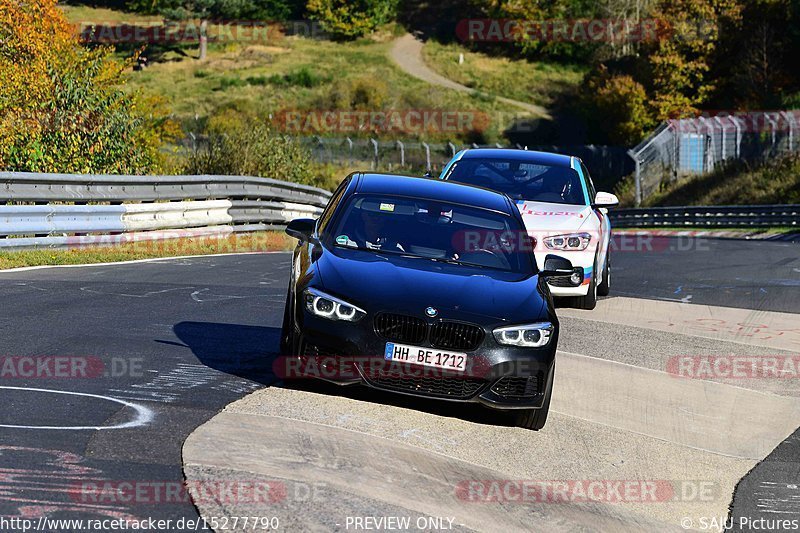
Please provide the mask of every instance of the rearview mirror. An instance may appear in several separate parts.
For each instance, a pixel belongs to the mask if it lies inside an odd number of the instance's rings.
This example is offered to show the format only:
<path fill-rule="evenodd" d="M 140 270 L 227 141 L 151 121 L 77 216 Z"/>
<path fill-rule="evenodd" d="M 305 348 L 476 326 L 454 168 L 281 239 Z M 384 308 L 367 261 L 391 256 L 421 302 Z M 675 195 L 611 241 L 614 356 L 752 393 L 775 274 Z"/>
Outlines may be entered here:
<path fill-rule="evenodd" d="M 545 259 L 543 268 L 540 272 L 539 275 L 546 278 L 555 277 L 567 277 L 572 275 L 573 271 L 573 265 L 569 260 L 563 257 L 551 254 L 548 254 Z"/>
<path fill-rule="evenodd" d="M 595 197 L 594 206 L 599 208 L 604 207 L 614 207 L 618 205 L 619 201 L 616 195 L 610 193 L 602 192 L 598 192 Z"/>
<path fill-rule="evenodd" d="M 302 218 L 300 219 L 295 219 L 289 222 L 285 230 L 286 234 L 301 241 L 309 241 L 314 232 L 316 224 L 316 219 Z"/>

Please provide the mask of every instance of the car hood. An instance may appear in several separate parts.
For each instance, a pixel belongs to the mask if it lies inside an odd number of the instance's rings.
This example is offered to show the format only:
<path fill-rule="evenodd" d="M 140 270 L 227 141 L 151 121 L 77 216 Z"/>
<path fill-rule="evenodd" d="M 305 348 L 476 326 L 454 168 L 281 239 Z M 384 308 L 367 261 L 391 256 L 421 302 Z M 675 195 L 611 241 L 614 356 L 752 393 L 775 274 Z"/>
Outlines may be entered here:
<path fill-rule="evenodd" d="M 478 321 L 491 318 L 491 322 L 534 320 L 545 314 L 545 301 L 537 287 L 538 277 L 435 262 L 429 260 L 339 248 L 331 250 L 326 249 L 317 260 L 316 265 L 323 286 L 319 288 L 374 313 L 382 310 L 424 316 L 424 311 L 429 305 L 440 310 L 439 317 Z"/>
<path fill-rule="evenodd" d="M 541 232 L 551 234 L 574 231 L 579 229 L 589 220 L 592 210 L 590 206 L 570 205 L 544 202 L 528 201 L 518 201 L 516 205 L 521 214 L 527 230 L 533 232 Z"/>

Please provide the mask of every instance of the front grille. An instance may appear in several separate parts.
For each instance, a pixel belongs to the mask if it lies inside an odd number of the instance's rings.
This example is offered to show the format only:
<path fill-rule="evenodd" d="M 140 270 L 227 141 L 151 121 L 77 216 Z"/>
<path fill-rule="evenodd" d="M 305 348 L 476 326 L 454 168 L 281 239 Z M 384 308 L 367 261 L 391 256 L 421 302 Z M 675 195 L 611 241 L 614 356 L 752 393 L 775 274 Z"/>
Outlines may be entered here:
<path fill-rule="evenodd" d="M 484 330 L 478 326 L 474 325 L 455 322 L 442 321 L 433 325 L 431 329 L 430 341 L 432 345 L 441 348 L 459 350 L 473 350 L 481 344 L 484 338 Z"/>
<path fill-rule="evenodd" d="M 424 341 L 427 333 L 427 325 L 425 321 L 416 317 L 405 315 L 385 313 L 379 313 L 374 320 L 374 327 L 376 332 L 381 336 L 391 341 L 415 343 L 420 343 Z"/>
<path fill-rule="evenodd" d="M 394 374 L 374 376 L 370 381 L 376 386 L 387 389 L 457 399 L 467 399 L 475 396 L 486 383 L 484 379 L 464 377 L 439 377 L 435 376 L 425 377 L 416 377 Z"/>
<path fill-rule="evenodd" d="M 492 386 L 491 390 L 500 396 L 507 398 L 529 398 L 537 395 L 541 389 L 541 383 L 543 376 L 541 372 L 536 376 L 525 377 L 515 376 L 507 376 L 500 379 Z"/>

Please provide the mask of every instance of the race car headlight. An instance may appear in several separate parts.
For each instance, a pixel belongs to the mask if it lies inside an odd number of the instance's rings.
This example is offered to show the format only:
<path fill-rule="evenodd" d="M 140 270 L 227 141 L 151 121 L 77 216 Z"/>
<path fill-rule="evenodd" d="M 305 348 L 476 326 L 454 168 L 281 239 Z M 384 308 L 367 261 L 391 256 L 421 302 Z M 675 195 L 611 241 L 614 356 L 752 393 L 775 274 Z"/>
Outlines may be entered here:
<path fill-rule="evenodd" d="M 337 320 L 355 322 L 359 320 L 367 313 L 359 308 L 342 300 L 312 288 L 307 288 L 304 294 L 306 309 L 315 315 L 332 320 Z"/>
<path fill-rule="evenodd" d="M 495 329 L 493 332 L 495 338 L 498 343 L 508 345 L 524 347 L 542 347 L 548 345 L 555 327 L 549 322 L 542 322 L 540 323 L 504 327 Z"/>
<path fill-rule="evenodd" d="M 543 241 L 546 247 L 553 250 L 578 251 L 586 249 L 591 241 L 591 235 L 588 233 L 575 233 L 573 234 L 557 235 L 544 238 Z"/>

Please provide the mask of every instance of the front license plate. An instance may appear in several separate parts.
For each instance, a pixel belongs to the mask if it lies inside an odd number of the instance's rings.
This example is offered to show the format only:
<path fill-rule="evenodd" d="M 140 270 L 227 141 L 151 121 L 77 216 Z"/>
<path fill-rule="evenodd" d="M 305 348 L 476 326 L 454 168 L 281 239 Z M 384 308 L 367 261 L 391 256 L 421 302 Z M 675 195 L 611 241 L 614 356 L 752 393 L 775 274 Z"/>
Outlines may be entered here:
<path fill-rule="evenodd" d="M 386 343 L 384 359 L 388 361 L 395 361 L 415 364 L 447 370 L 462 371 L 466 369 L 467 357 L 466 353 L 449 352 L 438 350 L 438 349 L 419 347 L 388 342 Z"/>

